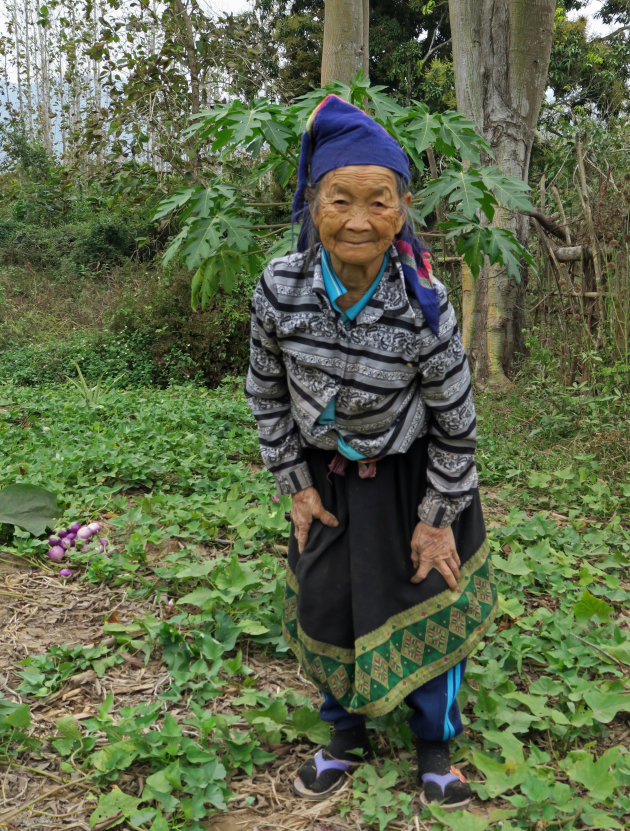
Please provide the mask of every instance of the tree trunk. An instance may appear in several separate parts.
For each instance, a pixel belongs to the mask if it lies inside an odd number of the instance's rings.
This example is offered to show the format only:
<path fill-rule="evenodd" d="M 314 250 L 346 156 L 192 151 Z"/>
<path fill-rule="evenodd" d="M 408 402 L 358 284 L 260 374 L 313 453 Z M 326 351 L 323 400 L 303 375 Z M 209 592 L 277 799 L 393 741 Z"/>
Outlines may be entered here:
<path fill-rule="evenodd" d="M 13 10 L 13 20 L 15 43 L 16 73 L 20 121 L 24 126 L 24 110 L 21 69 L 20 50 L 19 25 L 19 20 L 17 0 L 14 0 Z"/>
<path fill-rule="evenodd" d="M 527 181 L 534 132 L 546 86 L 553 31 L 556 0 L 449 0 L 455 81 L 458 111 L 476 123 L 478 130 L 491 145 L 497 163 L 504 172 Z M 469 274 L 464 274 L 464 341 L 477 377 L 499 387 L 506 385 L 515 354 L 522 342 L 521 332 L 524 325 L 525 268 L 520 288 L 506 273 L 505 269 L 495 266 L 485 269 L 475 282 Z M 498 209 L 493 224 L 514 231 L 524 245 L 527 241 L 529 224 L 526 218 Z"/>
<path fill-rule="evenodd" d="M 26 87 L 26 93 L 29 136 L 30 141 L 34 141 L 33 114 L 33 97 L 31 67 L 31 55 L 29 27 L 29 9 L 28 0 L 24 0 L 24 41 L 25 63 Z"/>
<path fill-rule="evenodd" d="M 49 58 L 48 53 L 48 32 L 46 26 L 40 25 L 39 30 L 40 71 L 41 85 L 39 100 L 39 106 L 43 145 L 50 156 L 53 152 L 51 122 L 50 115 L 51 107 L 50 84 Z M 40 19 L 40 0 L 36 0 L 36 6 L 37 18 Z"/>
<path fill-rule="evenodd" d="M 199 68 L 197 61 L 196 52 L 195 35 L 191 18 L 186 9 L 182 0 L 174 0 L 175 9 L 177 14 L 176 18 L 179 22 L 180 34 L 180 39 L 186 53 L 187 61 L 191 84 L 191 110 L 193 114 L 197 114 L 200 109 Z"/>
<path fill-rule="evenodd" d="M 326 0 L 321 75 L 322 87 L 334 79 L 347 84 L 361 69 L 365 72 L 369 65 L 369 51 L 367 38 L 369 33 L 369 0 Z"/>
<path fill-rule="evenodd" d="M 62 161 L 67 162 L 68 147 L 67 140 L 67 118 L 65 115 L 65 90 L 64 67 L 64 53 L 62 49 L 58 49 L 58 88 L 59 110 L 59 126 L 62 143 Z"/>

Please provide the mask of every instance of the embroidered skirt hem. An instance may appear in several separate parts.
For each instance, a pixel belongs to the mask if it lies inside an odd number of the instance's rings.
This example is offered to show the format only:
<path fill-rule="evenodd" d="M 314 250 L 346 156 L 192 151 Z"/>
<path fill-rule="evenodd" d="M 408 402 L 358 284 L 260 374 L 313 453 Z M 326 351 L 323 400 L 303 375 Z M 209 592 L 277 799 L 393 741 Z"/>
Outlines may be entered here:
<path fill-rule="evenodd" d="M 328 465 L 334 453 L 311 449 L 305 453 L 314 481 L 326 508 L 339 518 L 339 526 L 333 529 L 314 521 L 304 553 L 298 554 L 295 536 L 291 535 L 283 617 L 284 637 L 308 676 L 321 691 L 332 693 L 347 711 L 378 717 L 394 709 L 412 690 L 443 673 L 468 656 L 485 635 L 496 613 L 497 595 L 478 493 L 452 526 L 461 563 L 458 589 L 452 592 L 435 568 L 419 585 L 409 582 L 414 573 L 409 544 L 417 521 L 417 509 L 426 488 L 427 439 L 418 439 L 406 454 L 393 455 L 378 462 L 375 479 L 360 479 L 356 465 L 349 465 L 344 477 L 329 473 Z"/>

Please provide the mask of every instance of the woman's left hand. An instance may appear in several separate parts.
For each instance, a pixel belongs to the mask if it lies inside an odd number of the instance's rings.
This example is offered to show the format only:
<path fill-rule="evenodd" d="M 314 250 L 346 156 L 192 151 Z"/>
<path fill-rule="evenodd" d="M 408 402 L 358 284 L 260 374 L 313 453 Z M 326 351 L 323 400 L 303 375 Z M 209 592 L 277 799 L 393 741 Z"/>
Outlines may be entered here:
<path fill-rule="evenodd" d="M 459 567 L 461 563 L 456 548 L 453 533 L 450 526 L 445 528 L 435 528 L 420 521 L 415 528 L 411 543 L 411 558 L 416 571 L 415 575 L 411 578 L 411 582 L 418 583 L 425 579 L 433 567 L 442 575 L 450 589 L 456 590 L 460 575 Z"/>

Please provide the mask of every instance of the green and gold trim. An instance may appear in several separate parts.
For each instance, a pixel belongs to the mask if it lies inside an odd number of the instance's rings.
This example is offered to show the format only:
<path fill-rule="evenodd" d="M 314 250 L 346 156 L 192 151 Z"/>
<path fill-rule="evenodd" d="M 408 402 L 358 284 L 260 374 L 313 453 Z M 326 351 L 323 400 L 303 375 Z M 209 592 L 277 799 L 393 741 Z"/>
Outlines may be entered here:
<path fill-rule="evenodd" d="M 288 570 L 283 620 L 284 637 L 309 677 L 322 691 L 332 693 L 347 711 L 373 716 L 383 715 L 393 709 L 413 690 L 452 667 L 468 656 L 485 635 L 496 613 L 497 595 L 493 572 L 488 557 L 488 544 L 486 540 L 479 549 L 461 568 L 460 588 L 456 592 L 447 590 L 425 602 L 412 607 L 390 618 L 381 627 L 356 640 L 355 649 L 346 649 L 312 639 L 302 630 L 297 617 L 298 582 L 294 574 Z"/>

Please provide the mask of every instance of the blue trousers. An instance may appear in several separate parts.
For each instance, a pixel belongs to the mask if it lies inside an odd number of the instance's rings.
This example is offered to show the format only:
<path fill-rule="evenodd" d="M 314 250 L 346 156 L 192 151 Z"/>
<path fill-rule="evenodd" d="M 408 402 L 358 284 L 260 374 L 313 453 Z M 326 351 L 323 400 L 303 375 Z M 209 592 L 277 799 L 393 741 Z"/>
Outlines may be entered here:
<path fill-rule="evenodd" d="M 465 670 L 466 659 L 444 673 L 432 679 L 412 692 L 404 700 L 413 711 L 409 721 L 410 730 L 419 738 L 429 741 L 448 741 L 463 731 L 463 727 L 459 709 L 456 699 Z M 359 726 L 365 722 L 365 716 L 347 712 L 333 695 L 326 693 L 319 710 L 320 718 L 324 721 L 332 724 L 336 730 L 343 730 Z"/>

